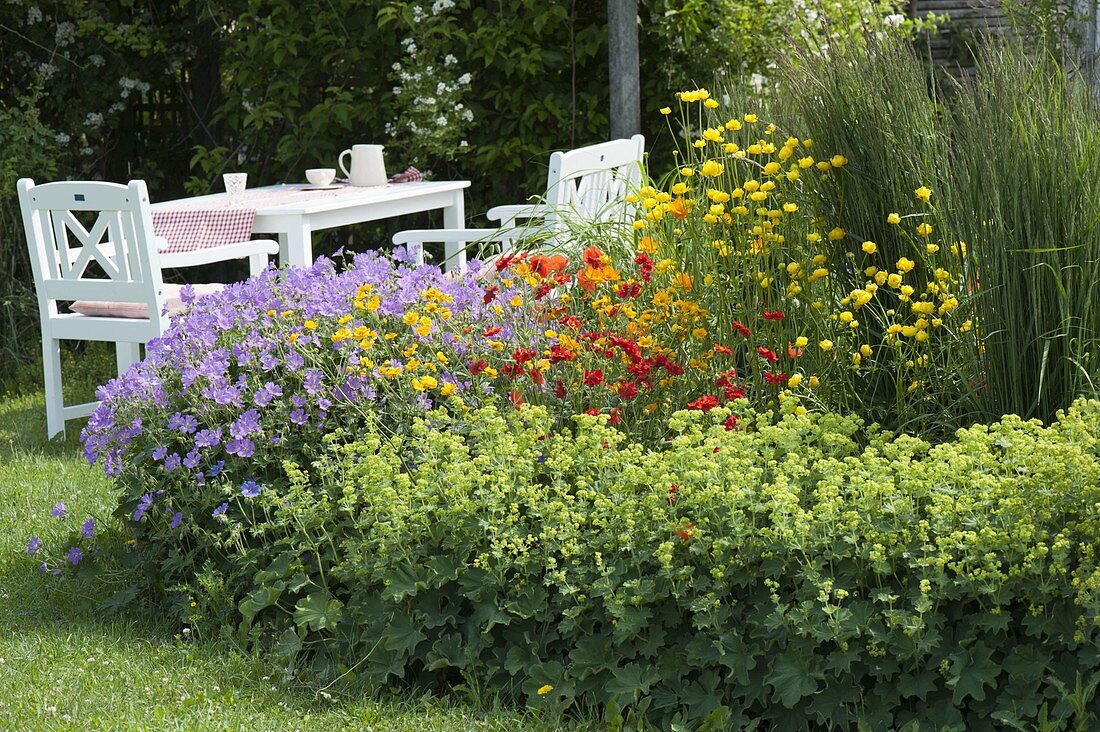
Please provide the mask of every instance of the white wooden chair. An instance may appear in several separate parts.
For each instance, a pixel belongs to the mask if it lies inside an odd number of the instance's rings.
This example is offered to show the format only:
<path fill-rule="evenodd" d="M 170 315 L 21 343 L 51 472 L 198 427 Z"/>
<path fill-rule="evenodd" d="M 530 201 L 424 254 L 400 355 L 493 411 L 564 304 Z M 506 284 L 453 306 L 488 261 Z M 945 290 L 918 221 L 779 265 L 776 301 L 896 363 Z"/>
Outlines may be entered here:
<path fill-rule="evenodd" d="M 627 139 L 614 140 L 551 155 L 547 179 L 547 188 L 542 202 L 494 207 L 487 212 L 488 219 L 501 223 L 496 229 L 437 229 L 405 230 L 393 235 L 394 245 L 405 245 L 416 262 L 423 263 L 423 243 L 444 243 L 445 269 L 465 270 L 467 243 L 497 244 L 502 252 L 507 252 L 515 240 L 534 239 L 542 246 L 551 247 L 559 243 L 571 225 L 590 223 L 611 224 L 630 223 L 635 209 L 626 200 L 627 195 L 640 187 L 645 139 L 639 134 Z"/>
<path fill-rule="evenodd" d="M 278 254 L 278 244 L 272 241 L 253 241 L 178 255 L 159 255 L 157 247 L 165 241 L 154 235 L 148 194 L 144 180 L 131 181 L 127 186 L 104 182 L 57 182 L 38 185 L 24 177 L 17 186 L 40 310 L 48 437 L 63 433 L 65 421 L 89 415 L 99 402 L 67 406 L 63 405 L 60 356 L 60 340 L 90 340 L 115 342 L 117 370 L 120 375 L 141 357 L 140 346 L 163 333 L 169 321 L 166 309 L 181 287 L 163 284 L 161 270 L 249 257 L 251 274 L 264 270 L 270 255 Z M 95 212 L 96 218 L 88 229 L 73 212 Z M 73 301 L 72 309 L 84 312 L 62 312 L 58 302 Z M 88 271 L 94 260 L 101 275 Z"/>

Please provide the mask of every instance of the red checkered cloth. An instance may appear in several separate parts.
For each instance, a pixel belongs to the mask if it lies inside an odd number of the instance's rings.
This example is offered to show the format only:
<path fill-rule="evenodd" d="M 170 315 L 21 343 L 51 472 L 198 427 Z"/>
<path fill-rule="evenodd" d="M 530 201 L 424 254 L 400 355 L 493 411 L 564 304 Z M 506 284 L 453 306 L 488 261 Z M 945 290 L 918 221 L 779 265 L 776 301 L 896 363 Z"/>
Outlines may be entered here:
<path fill-rule="evenodd" d="M 195 209 L 187 210 L 173 209 L 154 211 L 152 217 L 155 234 L 167 240 L 167 245 L 162 249 L 161 253 L 184 253 L 251 240 L 255 208 L 225 208 L 220 209 Z"/>
<path fill-rule="evenodd" d="M 422 181 L 423 177 L 422 173 L 414 167 L 410 166 L 403 171 L 388 178 L 386 185 L 393 184 L 397 184 Z M 349 182 L 347 178 L 336 178 L 334 182 L 347 184 Z"/>

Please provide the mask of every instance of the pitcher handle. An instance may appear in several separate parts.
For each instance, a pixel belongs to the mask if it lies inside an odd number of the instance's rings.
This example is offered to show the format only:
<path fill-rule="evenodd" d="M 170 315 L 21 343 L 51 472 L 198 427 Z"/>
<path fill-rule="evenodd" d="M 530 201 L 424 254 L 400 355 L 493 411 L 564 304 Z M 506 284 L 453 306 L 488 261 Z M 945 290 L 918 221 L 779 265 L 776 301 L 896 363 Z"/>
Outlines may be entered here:
<path fill-rule="evenodd" d="M 345 155 L 350 156 L 352 152 L 349 148 L 340 153 L 338 160 L 338 164 L 340 168 L 344 174 L 346 178 L 350 179 L 351 174 L 348 169 L 344 164 L 344 159 Z"/>

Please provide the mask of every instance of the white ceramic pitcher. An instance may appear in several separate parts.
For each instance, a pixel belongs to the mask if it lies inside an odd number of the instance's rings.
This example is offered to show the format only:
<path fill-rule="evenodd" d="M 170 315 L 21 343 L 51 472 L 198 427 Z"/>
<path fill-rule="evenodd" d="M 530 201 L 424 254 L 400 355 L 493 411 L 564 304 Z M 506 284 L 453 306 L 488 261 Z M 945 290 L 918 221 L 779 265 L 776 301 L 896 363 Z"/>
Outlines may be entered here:
<path fill-rule="evenodd" d="M 382 145 L 368 144 L 357 144 L 341 153 L 338 160 L 340 168 L 348 178 L 350 185 L 355 186 L 376 186 L 385 184 L 387 180 L 384 162 Z M 344 163 L 345 156 L 350 156 L 351 160 L 350 170 Z"/>

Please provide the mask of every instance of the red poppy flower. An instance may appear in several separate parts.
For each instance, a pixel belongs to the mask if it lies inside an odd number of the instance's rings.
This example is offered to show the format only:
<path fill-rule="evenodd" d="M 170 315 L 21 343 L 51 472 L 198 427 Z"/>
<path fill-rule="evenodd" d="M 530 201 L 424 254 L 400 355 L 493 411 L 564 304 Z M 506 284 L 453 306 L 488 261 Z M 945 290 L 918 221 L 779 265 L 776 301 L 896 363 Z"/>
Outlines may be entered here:
<path fill-rule="evenodd" d="M 483 337 L 489 338 L 502 332 L 502 328 L 498 326 L 487 328 L 483 331 Z"/>
<path fill-rule="evenodd" d="M 784 319 L 784 314 L 780 311 L 763 311 L 763 316 L 766 320 L 781 321 Z"/>
<path fill-rule="evenodd" d="M 777 354 L 773 351 L 763 346 L 759 346 L 756 350 L 759 355 L 770 363 L 774 363 L 779 360 Z"/>
<path fill-rule="evenodd" d="M 798 348 L 790 344 L 788 346 L 788 354 L 790 358 L 797 358 L 801 356 L 804 352 L 802 348 Z"/>
<path fill-rule="evenodd" d="M 566 315 L 559 319 L 563 325 L 572 329 L 576 330 L 580 328 L 582 324 L 581 320 L 576 315 Z"/>
<path fill-rule="evenodd" d="M 787 379 L 786 373 L 778 373 L 764 372 L 764 378 L 770 385 L 779 386 L 785 383 Z"/>
<path fill-rule="evenodd" d="M 622 411 L 619 407 L 611 408 L 608 423 L 610 425 L 617 425 L 621 422 L 622 418 Z"/>
<path fill-rule="evenodd" d="M 488 365 L 485 359 L 479 359 L 469 364 L 470 372 L 472 376 L 477 376 L 483 372 L 488 366 Z"/>
<path fill-rule="evenodd" d="M 683 540 L 686 541 L 692 538 L 695 527 L 693 523 L 687 523 L 681 528 L 674 531 L 677 536 Z"/>
<path fill-rule="evenodd" d="M 734 401 L 745 397 L 745 393 L 741 387 L 736 385 L 732 385 L 725 386 L 723 394 L 726 401 Z"/>
<path fill-rule="evenodd" d="M 586 248 L 583 254 L 583 260 L 587 265 L 589 267 L 595 269 L 602 267 L 604 254 L 598 247 L 592 246 Z"/>
<path fill-rule="evenodd" d="M 733 321 L 732 325 L 733 329 L 746 338 L 751 337 L 751 331 L 744 325 L 738 321 Z"/>
<path fill-rule="evenodd" d="M 528 373 L 533 383 L 537 386 L 542 386 L 545 382 L 545 377 L 542 371 L 536 367 L 532 367 Z"/>
<path fill-rule="evenodd" d="M 564 399 L 566 395 L 566 388 L 563 380 L 560 379 L 556 381 L 554 388 L 554 393 L 556 397 L 560 399 Z"/>
<path fill-rule="evenodd" d="M 517 390 L 512 390 L 509 394 L 510 399 L 514 406 L 517 411 L 518 411 L 523 403 L 523 399 L 521 393 Z"/>
<path fill-rule="evenodd" d="M 569 259 L 565 256 L 561 254 L 552 254 L 550 255 L 536 255 L 531 258 L 530 265 L 533 271 L 537 273 L 540 277 L 546 278 L 565 269 L 569 263 Z"/>
<path fill-rule="evenodd" d="M 594 408 L 590 408 L 590 409 L 585 410 L 585 414 L 589 415 L 594 417 L 599 415 L 599 410 L 598 410 Z"/>
<path fill-rule="evenodd" d="M 732 355 L 732 349 L 720 344 L 715 344 L 714 349 L 715 353 L 726 355 Z"/>
<path fill-rule="evenodd" d="M 677 198 L 668 203 L 668 211 L 676 219 L 682 219 L 686 218 L 688 211 L 685 203 L 682 198 Z"/>
<path fill-rule="evenodd" d="M 551 346 L 550 350 L 549 359 L 550 363 L 553 364 L 565 361 L 570 361 L 574 358 L 575 354 L 571 351 L 557 344 Z"/>
<path fill-rule="evenodd" d="M 484 304 L 488 304 L 492 302 L 496 297 L 498 290 L 499 289 L 497 285 L 491 285 L 485 289 L 483 299 Z"/>
<path fill-rule="evenodd" d="M 595 387 L 601 384 L 605 378 L 602 370 L 597 369 L 595 370 L 584 370 L 583 382 L 585 386 Z"/>
<path fill-rule="evenodd" d="M 634 261 L 639 267 L 639 274 L 644 282 L 648 284 L 651 280 L 654 265 L 651 259 L 643 252 L 639 252 Z"/>
<path fill-rule="evenodd" d="M 739 421 L 737 417 L 731 414 L 723 423 L 726 431 L 730 431 L 736 428 Z"/>
<path fill-rule="evenodd" d="M 550 284 L 544 283 L 540 283 L 536 288 L 534 292 L 534 297 L 536 300 L 540 300 L 548 294 L 552 289 Z"/>
<path fill-rule="evenodd" d="M 679 488 L 676 484 L 672 484 L 668 490 L 668 503 L 671 505 L 675 505 L 678 499 Z"/>
<path fill-rule="evenodd" d="M 617 391 L 620 398 L 628 400 L 636 397 L 638 393 L 638 387 L 632 382 L 627 381 L 620 384 Z"/>
<path fill-rule="evenodd" d="M 508 253 L 498 258 L 494 265 L 498 273 L 501 272 L 512 264 L 512 263 L 517 257 L 517 253 Z"/>
<path fill-rule="evenodd" d="M 522 364 L 534 359 L 536 352 L 530 349 L 516 349 L 513 354 L 513 360 L 518 364 Z"/>
<path fill-rule="evenodd" d="M 687 404 L 687 409 L 706 412 L 718 405 L 718 398 L 713 395 L 704 395 Z"/>

